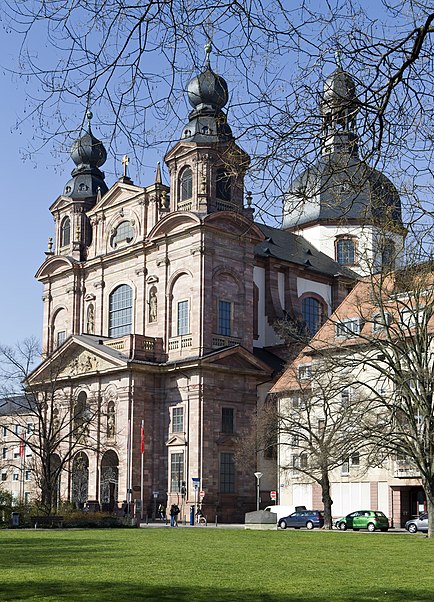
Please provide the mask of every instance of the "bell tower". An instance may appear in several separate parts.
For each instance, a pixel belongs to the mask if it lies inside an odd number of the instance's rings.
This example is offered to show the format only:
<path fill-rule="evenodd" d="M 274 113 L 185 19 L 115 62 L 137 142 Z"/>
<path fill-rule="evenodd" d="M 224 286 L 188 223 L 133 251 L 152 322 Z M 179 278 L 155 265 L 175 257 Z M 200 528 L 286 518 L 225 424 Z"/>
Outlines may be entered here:
<path fill-rule="evenodd" d="M 191 211 L 203 214 L 219 211 L 235 211 L 250 215 L 252 210 L 244 208 L 244 177 L 250 160 L 247 154 L 237 146 L 223 109 L 229 98 L 227 82 L 213 71 L 210 65 L 211 42 L 205 46 L 206 54 L 205 69 L 190 81 L 187 89 L 189 102 L 193 108 L 183 129 L 181 139 L 164 158 L 169 170 L 171 182 L 170 211 Z"/>

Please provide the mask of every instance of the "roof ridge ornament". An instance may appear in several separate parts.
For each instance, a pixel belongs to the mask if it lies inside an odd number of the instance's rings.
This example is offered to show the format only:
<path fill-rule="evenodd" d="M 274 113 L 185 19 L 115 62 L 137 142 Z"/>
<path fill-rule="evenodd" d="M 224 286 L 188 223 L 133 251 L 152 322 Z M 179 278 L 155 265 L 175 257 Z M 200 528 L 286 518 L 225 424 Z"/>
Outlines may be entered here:
<path fill-rule="evenodd" d="M 341 70 L 343 70 L 342 61 L 342 56 L 341 49 L 337 46 L 334 54 L 335 58 L 335 62 L 337 67 Z"/>
<path fill-rule="evenodd" d="M 205 67 L 208 69 L 210 69 L 210 55 L 212 51 L 212 42 L 210 38 L 209 37 L 207 42 L 204 46 L 205 54 L 206 58 L 205 63 Z"/>

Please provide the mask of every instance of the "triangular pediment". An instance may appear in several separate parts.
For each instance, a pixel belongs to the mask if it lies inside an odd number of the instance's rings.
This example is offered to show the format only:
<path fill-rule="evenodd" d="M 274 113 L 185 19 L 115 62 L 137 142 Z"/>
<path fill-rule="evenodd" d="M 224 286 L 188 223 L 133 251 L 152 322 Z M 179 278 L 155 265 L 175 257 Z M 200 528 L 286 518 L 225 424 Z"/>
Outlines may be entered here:
<path fill-rule="evenodd" d="M 260 375 L 271 375 L 272 371 L 270 367 L 243 347 L 236 345 L 236 346 L 215 351 L 207 356 L 202 360 L 202 364 L 217 369 L 227 370 L 233 373 L 237 371 L 242 372 L 254 372 Z"/>
<path fill-rule="evenodd" d="M 127 358 L 104 345 L 99 345 L 98 350 L 94 349 L 94 345 L 92 340 L 88 343 L 75 337 L 71 337 L 49 357 L 40 364 L 29 376 L 28 382 L 35 385 L 40 382 L 57 380 L 60 381 L 85 377 L 112 371 L 127 366 Z M 83 335 L 79 338 L 81 339 L 91 338 Z"/>
<path fill-rule="evenodd" d="M 137 203 L 137 197 L 144 194 L 143 188 L 138 187 L 133 184 L 128 184 L 123 182 L 117 181 L 106 193 L 95 207 L 88 213 L 89 217 L 95 213 L 108 210 L 107 209 L 128 203 L 133 200 Z"/>
<path fill-rule="evenodd" d="M 166 446 L 173 446 L 186 445 L 187 443 L 185 436 L 183 433 L 174 433 L 167 439 L 166 444 Z"/>

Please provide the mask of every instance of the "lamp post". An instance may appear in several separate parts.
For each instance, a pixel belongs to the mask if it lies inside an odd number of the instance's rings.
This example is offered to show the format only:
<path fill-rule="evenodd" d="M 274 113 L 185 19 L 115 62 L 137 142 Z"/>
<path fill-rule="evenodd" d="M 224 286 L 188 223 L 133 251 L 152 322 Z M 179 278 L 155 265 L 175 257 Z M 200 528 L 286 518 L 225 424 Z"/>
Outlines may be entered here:
<path fill-rule="evenodd" d="M 255 472 L 254 475 L 256 477 L 257 483 L 257 491 L 256 495 L 257 507 L 257 511 L 259 511 L 260 499 L 260 480 L 263 474 L 262 472 Z"/>

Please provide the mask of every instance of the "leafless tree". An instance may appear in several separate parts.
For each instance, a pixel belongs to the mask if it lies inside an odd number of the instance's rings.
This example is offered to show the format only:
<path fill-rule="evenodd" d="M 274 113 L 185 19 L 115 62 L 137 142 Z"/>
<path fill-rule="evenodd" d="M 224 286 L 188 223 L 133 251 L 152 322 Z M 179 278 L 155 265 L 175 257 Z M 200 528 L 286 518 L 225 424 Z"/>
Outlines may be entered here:
<path fill-rule="evenodd" d="M 317 5 L 304 0 L 291 8 L 280 0 L 255 0 L 231 2 L 142 1 L 127 5 L 123 0 L 105 0 L 99 3 L 65 2 L 57 0 L 8 0 L 3 3 L 2 20 L 7 35 L 19 35 L 22 45 L 16 72 L 33 82 L 24 119 L 35 119 L 43 144 L 55 136 L 63 141 L 77 126 L 77 104 L 82 106 L 83 121 L 86 106 L 93 105 L 109 145 L 124 152 L 127 144 L 140 163 L 146 162 L 142 150 L 160 142 L 167 146 L 179 138 L 179 121 L 186 113 L 185 92 L 187 80 L 203 65 L 202 44 L 211 36 L 216 53 L 215 67 L 230 80 L 232 121 L 253 159 L 250 171 L 261 216 L 280 218 L 280 197 L 302 165 L 309 166 L 320 151 L 321 116 L 318 102 L 325 76 L 333 70 L 336 50 L 341 54 L 337 61 L 356 78 L 359 105 L 358 130 L 362 156 L 399 175 L 400 188 L 412 201 L 408 204 L 409 220 L 428 237 L 432 214 L 427 177 L 431 175 L 433 90 L 433 13 L 431 4 L 425 0 L 408 0 L 398 3 L 382 0 L 372 7 L 361 1 L 347 0 L 327 2 L 319 13 Z M 36 52 L 40 38 L 48 41 L 48 53 Z"/>
<path fill-rule="evenodd" d="M 359 427 L 360 417 L 363 413 L 364 401 L 358 394 L 350 378 L 337 375 L 334 366 L 301 353 L 284 375 L 286 384 L 270 395 L 269 403 L 265 410 L 270 416 L 268 423 L 268 436 L 274 423 L 275 439 L 278 443 L 279 468 L 294 477 L 303 475 L 321 487 L 326 529 L 332 529 L 331 472 L 353 457 L 358 459 L 366 452 L 364 448 L 365 441 Z"/>
<path fill-rule="evenodd" d="M 16 459 L 18 469 L 24 471 L 23 465 L 26 461 L 26 468 L 31 470 L 39 494 L 41 510 L 47 514 L 54 512 L 59 502 L 61 475 L 71 470 L 74 458 L 78 458 L 80 451 L 96 448 L 97 442 L 94 426 L 94 420 L 98 412 L 98 403 L 90 398 L 73 400 L 64 387 L 61 377 L 66 367 L 64 360 L 50 362 L 49 375 L 45 374 L 43 379 L 34 379 L 30 382 L 28 378 L 33 367 L 41 356 L 38 342 L 31 338 L 14 347 L 0 346 L 0 398 L 7 407 L 3 409 L 3 426 L 16 441 L 20 448 L 20 458 Z"/>

